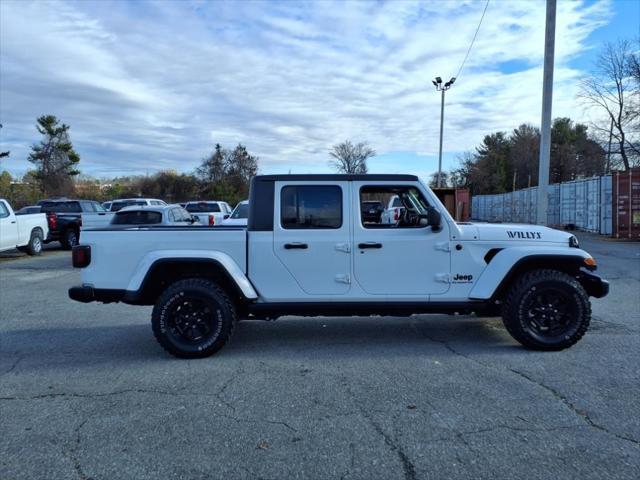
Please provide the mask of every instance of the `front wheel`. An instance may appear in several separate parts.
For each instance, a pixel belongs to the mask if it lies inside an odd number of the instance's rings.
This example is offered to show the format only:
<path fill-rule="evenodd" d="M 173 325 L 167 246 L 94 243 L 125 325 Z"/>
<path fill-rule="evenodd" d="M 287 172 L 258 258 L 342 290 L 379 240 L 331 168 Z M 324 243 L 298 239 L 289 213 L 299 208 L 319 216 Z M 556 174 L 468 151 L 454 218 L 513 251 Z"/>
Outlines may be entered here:
<path fill-rule="evenodd" d="M 157 301 L 152 314 L 152 329 L 157 340 L 166 351 L 179 358 L 201 358 L 209 356 L 216 352 L 229 341 L 237 321 L 236 309 L 226 292 L 213 282 L 205 279 L 192 278 L 175 282 L 163 292 Z"/>
<path fill-rule="evenodd" d="M 588 296 L 581 284 L 574 278 L 566 273 L 554 270 L 541 269 L 528 272 L 518 279 L 505 300 L 503 311 L 503 321 L 506 328 L 513 337 L 525 347 L 538 350 L 560 350 L 570 347 L 582 338 L 589 326 L 591 315 L 591 308 Z"/>

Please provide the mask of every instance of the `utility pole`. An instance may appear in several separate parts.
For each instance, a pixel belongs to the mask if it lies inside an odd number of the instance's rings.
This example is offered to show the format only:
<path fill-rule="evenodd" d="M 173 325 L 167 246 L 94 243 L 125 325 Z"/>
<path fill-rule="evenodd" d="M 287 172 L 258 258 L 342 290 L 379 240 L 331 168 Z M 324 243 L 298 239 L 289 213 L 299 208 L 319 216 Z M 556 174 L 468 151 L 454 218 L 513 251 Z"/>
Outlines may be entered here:
<path fill-rule="evenodd" d="M 546 0 L 546 9 L 545 43 L 544 58 L 543 87 L 540 148 L 537 211 L 537 223 L 541 225 L 547 225 L 548 190 L 550 165 L 551 135 L 551 127 L 553 84 L 555 37 L 556 9 L 556 0 Z"/>
<path fill-rule="evenodd" d="M 440 127 L 439 150 L 438 172 L 437 177 L 437 188 L 441 188 L 442 172 L 442 161 L 443 139 L 443 127 L 444 113 L 445 95 L 445 91 L 451 87 L 457 78 L 453 77 L 447 82 L 443 84 L 441 77 L 436 77 L 432 82 L 435 87 L 437 91 L 441 91 L 441 106 Z"/>

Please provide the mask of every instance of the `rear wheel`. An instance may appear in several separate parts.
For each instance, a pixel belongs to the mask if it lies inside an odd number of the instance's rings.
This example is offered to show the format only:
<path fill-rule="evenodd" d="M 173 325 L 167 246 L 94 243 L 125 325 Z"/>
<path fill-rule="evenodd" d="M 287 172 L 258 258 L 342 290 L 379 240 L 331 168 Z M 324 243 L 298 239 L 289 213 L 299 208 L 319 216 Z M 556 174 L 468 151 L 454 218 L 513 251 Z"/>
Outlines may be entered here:
<path fill-rule="evenodd" d="M 25 251 L 30 255 L 35 256 L 40 255 L 42 251 L 43 245 L 43 237 L 42 233 L 38 230 L 34 230 L 31 234 L 30 240 L 26 247 Z"/>
<path fill-rule="evenodd" d="M 589 326 L 591 315 L 591 309 L 588 296 L 584 289 L 576 279 L 562 271 L 546 270 L 533 270 L 525 274 L 518 280 L 509 293 L 504 304 L 503 315 L 503 322 L 510 334 L 525 347 L 540 350 L 560 350 L 570 347 L 582 338 Z"/>
<path fill-rule="evenodd" d="M 75 229 L 71 228 L 64 231 L 62 236 L 61 243 L 64 249 L 69 250 L 73 248 L 74 246 L 78 245 L 79 239 L 78 233 Z"/>
<path fill-rule="evenodd" d="M 226 292 L 213 282 L 205 279 L 192 278 L 179 281 L 171 285 L 162 293 L 153 310 L 152 317 L 152 326 L 154 335 L 162 347 L 174 356 L 182 358 L 200 358 L 210 356 L 224 346 L 230 339 L 237 321 L 236 309 Z"/>

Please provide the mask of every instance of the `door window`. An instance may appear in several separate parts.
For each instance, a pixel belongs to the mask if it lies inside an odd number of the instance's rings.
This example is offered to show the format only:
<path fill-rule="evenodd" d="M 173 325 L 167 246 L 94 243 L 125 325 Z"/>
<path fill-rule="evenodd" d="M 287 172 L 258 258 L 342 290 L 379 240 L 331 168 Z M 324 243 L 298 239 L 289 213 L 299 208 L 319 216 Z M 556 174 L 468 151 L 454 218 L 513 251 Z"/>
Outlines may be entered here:
<path fill-rule="evenodd" d="M 7 208 L 2 201 L 1 203 L 0 201 L 0 218 L 5 218 L 9 216 L 9 212 Z"/>
<path fill-rule="evenodd" d="M 281 192 L 281 226 L 286 229 L 339 229 L 342 225 L 342 190 L 339 186 L 309 185 L 285 186 Z"/>
<path fill-rule="evenodd" d="M 426 215 L 429 204 L 419 190 L 412 186 L 365 186 L 360 189 L 360 215 L 361 223 L 364 228 L 422 228 L 426 226 Z"/>

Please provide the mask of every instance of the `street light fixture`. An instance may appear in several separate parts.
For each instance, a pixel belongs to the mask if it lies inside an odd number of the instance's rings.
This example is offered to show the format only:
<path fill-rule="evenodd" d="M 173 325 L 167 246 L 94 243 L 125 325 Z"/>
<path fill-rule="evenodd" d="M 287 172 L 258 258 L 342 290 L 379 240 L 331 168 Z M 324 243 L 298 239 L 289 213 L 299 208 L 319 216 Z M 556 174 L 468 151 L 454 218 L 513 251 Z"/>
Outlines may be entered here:
<path fill-rule="evenodd" d="M 438 165 L 437 188 L 441 188 L 442 166 L 442 158 L 443 136 L 444 103 L 445 99 L 445 91 L 451 88 L 457 78 L 453 76 L 450 80 L 443 84 L 441 77 L 436 77 L 432 82 L 436 89 L 436 90 L 441 92 L 441 106 L 440 129 L 439 157 Z"/>

